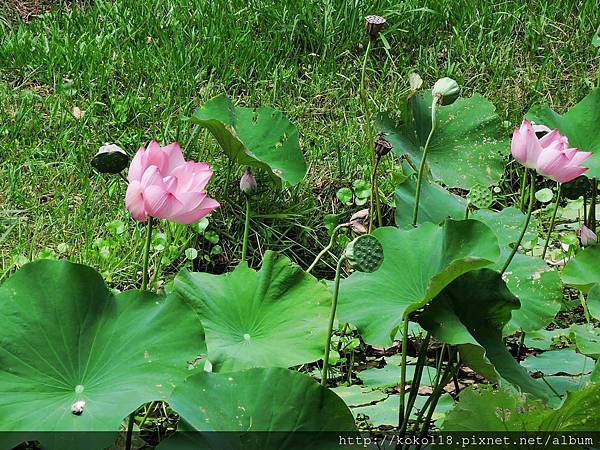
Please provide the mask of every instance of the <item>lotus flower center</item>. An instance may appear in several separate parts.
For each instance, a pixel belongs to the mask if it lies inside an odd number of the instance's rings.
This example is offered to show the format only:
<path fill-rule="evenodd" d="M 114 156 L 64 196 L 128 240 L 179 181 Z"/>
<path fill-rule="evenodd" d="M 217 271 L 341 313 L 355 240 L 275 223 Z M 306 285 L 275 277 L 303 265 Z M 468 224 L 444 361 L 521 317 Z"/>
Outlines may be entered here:
<path fill-rule="evenodd" d="M 246 341 L 250 341 L 251 337 L 250 335 L 246 333 L 246 334 L 243 335 L 243 336 Z"/>

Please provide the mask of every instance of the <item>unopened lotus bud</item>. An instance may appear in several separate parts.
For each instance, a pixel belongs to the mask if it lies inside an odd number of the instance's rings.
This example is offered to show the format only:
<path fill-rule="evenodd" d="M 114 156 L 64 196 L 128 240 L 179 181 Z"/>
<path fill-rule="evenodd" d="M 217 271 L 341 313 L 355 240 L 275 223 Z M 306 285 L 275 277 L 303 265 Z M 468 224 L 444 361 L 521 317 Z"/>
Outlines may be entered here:
<path fill-rule="evenodd" d="M 392 150 L 393 146 L 393 145 L 382 136 L 379 136 L 376 140 L 374 144 L 374 149 L 376 154 L 380 157 L 382 157 L 386 155 Z"/>
<path fill-rule="evenodd" d="M 71 409 L 72 414 L 79 416 L 83 413 L 86 403 L 85 401 L 81 400 L 77 401 L 72 404 Z"/>
<path fill-rule="evenodd" d="M 240 190 L 245 194 L 249 196 L 254 195 L 257 191 L 257 183 L 255 177 L 254 177 L 250 168 L 247 168 L 242 176 L 240 180 Z"/>
<path fill-rule="evenodd" d="M 365 24 L 367 33 L 369 40 L 374 41 L 376 40 L 381 30 L 384 28 L 386 21 L 384 17 L 374 15 L 370 15 L 365 17 Z"/>
<path fill-rule="evenodd" d="M 369 211 L 368 207 L 359 211 L 353 214 L 350 219 L 349 224 L 351 230 L 358 234 L 363 234 L 367 233 L 366 221 L 368 217 Z"/>
<path fill-rule="evenodd" d="M 447 77 L 445 77 L 438 80 L 434 85 L 432 90 L 432 94 L 439 104 L 444 106 L 452 104 L 458 98 L 460 89 L 456 81 Z"/>
<path fill-rule="evenodd" d="M 384 259 L 383 248 L 381 244 L 377 238 L 370 234 L 366 234 L 358 237 L 348 244 L 345 251 L 345 254 L 350 264 L 356 271 L 370 273 L 379 269 Z"/>
<path fill-rule="evenodd" d="M 129 157 L 127 153 L 118 146 L 114 144 L 107 144 L 102 146 L 92 160 L 91 165 L 97 170 L 102 173 L 107 173 L 116 174 L 127 168 L 129 161 Z"/>
<path fill-rule="evenodd" d="M 584 247 L 596 244 L 598 241 L 597 235 L 590 229 L 586 225 L 582 225 L 580 229 L 577 232 L 577 233 L 581 246 Z"/>

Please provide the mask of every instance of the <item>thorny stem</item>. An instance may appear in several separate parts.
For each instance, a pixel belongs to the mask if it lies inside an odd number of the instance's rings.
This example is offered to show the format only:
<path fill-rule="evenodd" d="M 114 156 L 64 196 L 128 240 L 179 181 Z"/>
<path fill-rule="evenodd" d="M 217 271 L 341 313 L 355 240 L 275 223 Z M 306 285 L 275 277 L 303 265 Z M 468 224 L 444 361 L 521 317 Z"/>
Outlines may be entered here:
<path fill-rule="evenodd" d="M 561 195 L 561 190 L 562 184 L 557 182 L 557 196 L 548 232 L 545 242 L 542 255 L 542 259 L 544 259 L 546 254 L 551 236 L 554 226 Z"/>
<path fill-rule="evenodd" d="M 430 142 L 436 128 L 436 115 L 437 103 L 438 99 L 434 97 L 431 107 L 431 129 L 425 144 L 420 164 L 417 178 L 417 182 L 415 194 L 415 207 L 414 205 L 412 224 L 414 228 L 417 224 L 419 204 L 420 198 L 421 186 L 423 179 L 429 147 Z"/>
<path fill-rule="evenodd" d="M 371 177 L 371 193 L 369 213 L 369 222 L 368 233 L 371 234 L 373 227 L 374 205 L 374 199 L 377 203 L 377 212 L 378 222 L 380 227 L 382 226 L 379 208 L 379 202 L 378 197 L 376 193 L 377 185 L 376 177 L 377 175 L 377 170 L 382 157 L 377 154 Z"/>
<path fill-rule="evenodd" d="M 245 215 L 244 235 L 243 236 L 242 250 L 241 261 L 246 261 L 247 249 L 248 238 L 250 225 L 250 203 L 249 196 L 245 195 L 246 208 Z"/>
<path fill-rule="evenodd" d="M 146 231 L 147 229 L 145 246 L 143 256 L 142 281 L 141 290 L 146 290 L 148 284 L 149 276 L 148 270 L 149 260 L 149 256 L 151 244 L 152 233 L 153 221 L 153 217 L 149 216 L 147 220 Z"/>
<path fill-rule="evenodd" d="M 402 347 L 401 366 L 400 389 L 399 421 L 399 429 L 401 429 L 404 423 L 406 415 L 405 412 L 405 395 L 406 373 L 407 345 L 408 347 L 408 336 L 409 316 L 408 312 L 405 312 L 403 323 L 402 338 Z"/>
<path fill-rule="evenodd" d="M 339 287 L 342 267 L 346 259 L 345 253 L 339 258 L 336 269 L 334 284 L 334 288 L 332 301 L 329 320 L 328 329 L 325 347 L 325 351 L 323 361 L 322 376 L 321 385 L 326 386 L 327 382 L 329 358 L 332 334 L 336 310 L 339 291 Z"/>
<path fill-rule="evenodd" d="M 520 245 L 523 239 L 529 224 L 531 218 L 533 207 L 534 202 L 535 186 L 535 177 L 533 173 L 530 176 L 530 183 L 529 202 L 527 214 L 525 222 L 521 233 L 510 254 L 500 272 L 502 276 L 510 264 Z"/>
<path fill-rule="evenodd" d="M 400 435 L 405 434 L 409 419 L 417 396 L 420 383 L 427 354 L 428 345 L 430 340 L 430 334 L 428 331 L 420 346 L 416 366 L 415 373 L 412 380 L 410 392 L 407 404 L 405 410 L 404 418 L 400 428 Z"/>
<path fill-rule="evenodd" d="M 343 223 L 336 226 L 332 232 L 330 240 L 327 246 L 322 249 L 320 253 L 319 253 L 311 264 L 306 271 L 307 273 L 311 272 L 322 257 L 333 245 L 335 239 L 340 229 L 349 225 L 349 223 Z"/>

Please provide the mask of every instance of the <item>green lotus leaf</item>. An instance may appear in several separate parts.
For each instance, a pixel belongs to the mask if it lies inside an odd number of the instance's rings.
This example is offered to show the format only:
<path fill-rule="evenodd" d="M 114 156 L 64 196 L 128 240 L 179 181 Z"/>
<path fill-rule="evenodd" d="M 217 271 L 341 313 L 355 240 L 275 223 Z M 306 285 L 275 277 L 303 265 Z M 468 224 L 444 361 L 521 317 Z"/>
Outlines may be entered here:
<path fill-rule="evenodd" d="M 555 269 L 549 266 L 541 259 L 523 254 L 517 252 L 504 275 L 504 279 L 511 292 L 519 299 L 521 307 L 513 311 L 511 319 L 504 328 L 503 333 L 508 335 L 520 330 L 527 333 L 543 329 L 554 320 L 561 307 L 562 293 L 562 288 L 559 274 Z M 495 265 L 494 269 L 500 270 L 509 254 L 509 250 L 504 248 L 499 263 Z"/>
<path fill-rule="evenodd" d="M 469 189 L 476 184 L 489 186 L 497 183 L 504 171 L 504 163 L 510 148 L 510 142 L 493 105 L 480 95 L 475 95 L 469 98 L 463 98 L 448 106 L 439 107 L 437 111 L 437 125 L 430 143 L 427 163 L 434 180 L 439 181 L 448 186 Z M 423 148 L 431 128 L 431 107 L 432 101 L 431 92 L 414 94 L 409 100 L 408 119 L 403 123 L 397 126 L 390 120 L 389 115 L 382 115 L 379 119 L 379 126 L 388 134 L 386 138 L 393 144 L 393 150 L 400 156 L 408 154 L 417 166 L 420 162 Z"/>
<path fill-rule="evenodd" d="M 169 404 L 186 422 L 186 430 L 195 430 L 195 434 L 177 433 L 159 446 L 158 450 L 233 449 L 300 449 L 311 448 L 327 450 L 339 443 L 337 435 L 322 433 L 335 431 L 342 434 L 355 432 L 354 420 L 350 411 L 343 401 L 332 391 L 320 385 L 307 375 L 281 368 L 256 368 L 250 370 L 226 374 L 200 373 L 188 378 L 186 382 L 176 387 Z M 228 433 L 197 433 L 215 431 Z M 252 433 L 262 431 L 270 433 Z"/>
<path fill-rule="evenodd" d="M 534 437 L 536 432 L 541 432 L 545 441 L 548 432 L 590 431 L 600 429 L 600 419 L 597 413 L 597 405 L 600 400 L 600 384 L 590 384 L 577 391 L 568 392 L 564 401 L 560 407 L 556 409 L 549 408 L 541 402 L 525 396 L 503 391 L 495 391 L 489 386 L 480 386 L 476 388 L 469 388 L 461 392 L 460 400 L 456 405 L 446 416 L 443 427 L 444 432 L 508 432 L 512 431 L 525 432 L 534 432 L 526 437 Z"/>
<path fill-rule="evenodd" d="M 229 98 L 224 95 L 220 95 L 210 100 L 195 111 L 192 117 L 192 121 L 208 129 L 215 138 L 227 156 L 240 165 L 256 167 L 265 170 L 278 183 L 282 180 L 294 185 L 300 182 L 306 174 L 307 166 L 300 147 L 298 130 L 280 111 L 267 107 L 255 108 L 235 107 Z"/>
<path fill-rule="evenodd" d="M 430 222 L 438 224 L 449 218 L 456 219 L 463 219 L 465 216 L 465 212 L 467 204 L 466 200 L 461 197 L 451 193 L 437 183 L 432 182 L 425 180 L 422 184 L 419 204 L 418 223 Z M 415 201 L 416 181 L 416 177 L 412 175 L 405 180 L 395 191 L 395 198 L 396 212 L 395 217 L 397 226 L 403 228 L 412 227 L 412 219 Z"/>
<path fill-rule="evenodd" d="M 355 272 L 341 282 L 338 310 L 339 321 L 353 323 L 368 344 L 390 346 L 404 315 L 424 306 L 454 279 L 464 273 L 490 264 L 498 258 L 499 254 L 496 236 L 484 223 L 472 220 L 458 221 L 448 220 L 440 226 L 427 222 L 414 229 L 404 230 L 392 227 L 377 228 L 373 233 L 380 241 L 384 249 L 385 260 L 379 270 L 369 274 Z"/>
<path fill-rule="evenodd" d="M 589 312 L 594 318 L 600 320 L 600 283 L 593 285 L 588 294 L 587 300 L 587 304 Z"/>
<path fill-rule="evenodd" d="M 562 289 L 558 272 L 546 264 L 543 260 L 520 253 L 516 253 L 503 278 L 511 292 L 519 299 L 521 307 L 513 311 L 511 320 L 505 325 L 504 334 L 509 335 L 520 329 L 526 332 L 541 330 L 550 324 L 561 308 Z M 476 211 L 471 217 L 484 223 L 494 231 L 500 244 L 502 255 L 494 266 L 495 270 L 501 270 L 520 234 L 526 216 L 518 209 L 510 207 L 498 212 L 486 210 Z M 524 237 L 524 242 L 531 242 L 537 238 L 537 223 L 532 220 L 529 225 Z"/>
<path fill-rule="evenodd" d="M 560 132 L 568 137 L 570 146 L 594 153 L 582 166 L 590 168 L 585 174 L 589 178 L 595 177 L 600 178 L 600 89 L 595 88 L 588 95 L 562 115 L 555 112 L 547 105 L 535 105 L 526 116 L 536 123 L 545 125 L 551 128 L 558 128 Z"/>
<path fill-rule="evenodd" d="M 538 355 L 528 356 L 521 364 L 525 368 L 531 372 L 540 372 L 545 375 L 567 374 L 572 375 L 588 374 L 594 369 L 595 361 L 590 358 L 571 349 L 562 349 L 558 350 L 548 351 Z"/>
<path fill-rule="evenodd" d="M 507 288 L 500 274 L 489 269 L 468 272 L 451 282 L 424 310 L 419 317 L 419 323 L 435 337 L 445 343 L 458 346 L 465 364 L 493 381 L 497 381 L 499 377 L 491 371 L 490 363 L 500 376 L 523 390 L 543 399 L 550 398 L 549 389 L 538 380 L 532 379 L 505 348 L 502 338 L 502 329 L 510 319 L 512 310 L 519 308 L 519 301 Z M 473 353 L 474 346 L 486 351 L 483 359 L 484 352 Z"/>
<path fill-rule="evenodd" d="M 590 291 L 596 284 L 600 283 L 600 245 L 595 245 L 586 248 L 580 252 L 571 260 L 566 265 L 561 276 L 563 283 L 574 287 L 586 292 Z"/>
<path fill-rule="evenodd" d="M 577 348 L 582 354 L 591 356 L 596 359 L 600 357 L 600 329 L 589 323 L 583 324 L 572 324 L 570 328 L 571 333 L 574 335 L 575 341 Z"/>
<path fill-rule="evenodd" d="M 216 275 L 201 273 L 182 272 L 175 278 L 174 291 L 193 307 L 204 326 L 209 358 L 215 371 L 234 371 L 257 367 L 288 367 L 314 361 L 322 357 L 327 328 L 331 298 L 326 286 L 284 257 L 278 258 L 272 251 L 266 251 L 261 269 L 257 272 L 243 262 L 231 273 Z"/>
<path fill-rule="evenodd" d="M 154 400 L 167 400 L 172 390 L 190 374 L 189 366 L 201 355 L 206 353 L 201 323 L 191 309 L 175 297 L 163 298 L 148 292 L 129 291 L 114 295 L 108 290 L 99 274 L 89 267 L 64 261 L 42 260 L 24 266 L 0 287 L 0 401 L 0 431 L 118 431 L 124 417 L 142 404 Z M 54 434 L 39 435 L 46 448 L 79 448 L 74 444 L 53 442 Z M 107 442 L 93 444 L 89 440 L 81 449 L 104 448 Z M 72 413 L 72 408 L 77 401 L 83 411 L 78 415 Z M 104 437 L 110 441 L 110 434 L 97 434 L 98 439 Z"/>

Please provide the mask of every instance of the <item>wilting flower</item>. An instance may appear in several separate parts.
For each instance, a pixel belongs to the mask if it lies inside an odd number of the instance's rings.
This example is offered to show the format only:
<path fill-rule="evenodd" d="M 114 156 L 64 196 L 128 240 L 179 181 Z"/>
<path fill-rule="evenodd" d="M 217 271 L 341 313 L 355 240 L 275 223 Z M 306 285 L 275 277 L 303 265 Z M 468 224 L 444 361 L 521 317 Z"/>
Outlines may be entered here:
<path fill-rule="evenodd" d="M 513 157 L 520 163 L 529 168 L 534 169 L 540 174 L 560 183 L 568 182 L 585 173 L 588 169 L 579 165 L 591 156 L 592 152 L 585 152 L 569 146 L 567 137 L 560 134 L 559 130 L 555 129 L 546 134 L 542 138 L 538 138 L 532 125 L 528 120 L 524 120 L 519 128 L 514 131 L 512 139 L 511 150 Z"/>
<path fill-rule="evenodd" d="M 242 176 L 240 180 L 240 190 L 245 194 L 249 196 L 254 195 L 257 191 L 257 182 L 250 168 L 247 168 Z"/>
<path fill-rule="evenodd" d="M 580 229 L 576 231 L 581 245 L 583 247 L 596 244 L 598 241 L 597 235 L 590 229 L 586 225 L 582 225 Z"/>
<path fill-rule="evenodd" d="M 131 163 L 128 174 L 129 185 L 126 194 L 126 206 L 135 219 L 144 222 L 148 216 L 165 219 L 181 224 L 188 224 L 196 222 L 220 206 L 216 200 L 209 198 L 204 190 L 212 175 L 212 171 L 208 163 L 189 161 L 185 161 L 184 157 L 177 142 L 161 147 L 156 141 L 152 141 L 146 149 L 140 148 Z"/>
<path fill-rule="evenodd" d="M 366 221 L 368 217 L 369 212 L 368 208 L 357 211 L 351 217 L 349 223 L 350 228 L 357 234 L 363 234 L 367 233 Z"/>

